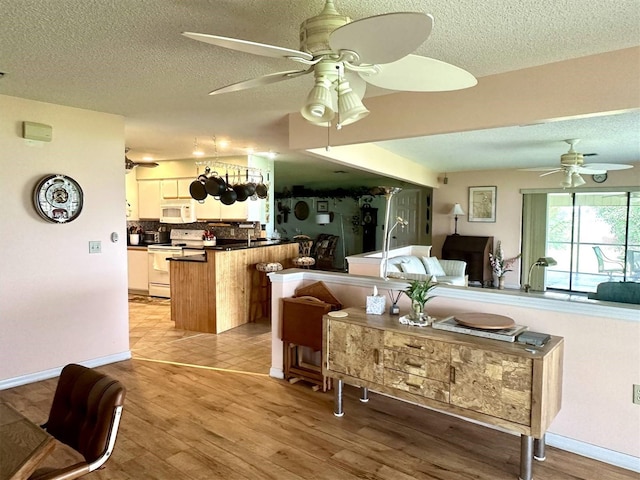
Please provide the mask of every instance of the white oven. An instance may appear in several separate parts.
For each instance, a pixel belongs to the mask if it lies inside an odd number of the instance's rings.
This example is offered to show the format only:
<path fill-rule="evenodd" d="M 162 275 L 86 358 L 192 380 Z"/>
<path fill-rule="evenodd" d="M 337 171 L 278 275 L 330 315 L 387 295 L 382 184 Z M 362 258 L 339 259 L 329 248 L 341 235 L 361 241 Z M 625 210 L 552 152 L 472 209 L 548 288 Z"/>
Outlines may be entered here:
<path fill-rule="evenodd" d="M 203 230 L 177 229 L 172 229 L 170 235 L 171 241 L 171 245 L 150 245 L 147 247 L 148 257 L 149 295 L 157 297 L 170 298 L 170 271 L 169 258 L 178 257 L 202 253 L 196 249 L 203 247 Z"/>

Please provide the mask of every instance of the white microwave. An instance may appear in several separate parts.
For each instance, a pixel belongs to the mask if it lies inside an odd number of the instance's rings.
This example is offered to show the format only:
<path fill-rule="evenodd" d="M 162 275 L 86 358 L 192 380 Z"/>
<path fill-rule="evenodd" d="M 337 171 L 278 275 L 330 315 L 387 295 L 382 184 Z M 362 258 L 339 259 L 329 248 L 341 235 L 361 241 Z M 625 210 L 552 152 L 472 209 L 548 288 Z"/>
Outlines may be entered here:
<path fill-rule="evenodd" d="M 161 204 L 160 223 L 177 224 L 194 223 L 196 220 L 195 204 L 193 200 L 181 200 L 177 201 L 173 200 L 174 201 L 163 203 Z"/>

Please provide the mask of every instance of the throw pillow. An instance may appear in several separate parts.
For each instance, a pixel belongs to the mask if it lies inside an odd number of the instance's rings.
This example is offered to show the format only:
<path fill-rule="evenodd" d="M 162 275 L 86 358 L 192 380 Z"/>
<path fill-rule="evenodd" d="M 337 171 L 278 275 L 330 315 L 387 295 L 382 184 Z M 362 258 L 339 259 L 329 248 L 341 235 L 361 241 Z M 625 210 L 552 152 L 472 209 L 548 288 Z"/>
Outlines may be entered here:
<path fill-rule="evenodd" d="M 414 262 L 410 261 L 402 262 L 400 265 L 402 272 L 406 273 L 421 274 L 425 273 L 423 265 L 418 262 Z"/>
<path fill-rule="evenodd" d="M 437 257 L 422 257 L 422 261 L 423 261 L 426 272 L 429 274 L 437 277 L 446 276 L 445 272 Z"/>

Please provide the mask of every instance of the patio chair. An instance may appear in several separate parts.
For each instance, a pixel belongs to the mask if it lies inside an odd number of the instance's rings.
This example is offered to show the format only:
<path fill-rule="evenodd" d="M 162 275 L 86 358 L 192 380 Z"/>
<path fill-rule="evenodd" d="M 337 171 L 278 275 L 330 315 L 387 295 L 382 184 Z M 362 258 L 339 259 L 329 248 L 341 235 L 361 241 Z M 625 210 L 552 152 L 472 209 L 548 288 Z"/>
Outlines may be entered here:
<path fill-rule="evenodd" d="M 614 273 L 624 274 L 625 266 L 622 261 L 610 259 L 611 258 L 606 257 L 599 246 L 594 246 L 592 247 L 597 258 L 598 264 L 598 273 L 603 273 L 608 274 L 610 279 Z"/>

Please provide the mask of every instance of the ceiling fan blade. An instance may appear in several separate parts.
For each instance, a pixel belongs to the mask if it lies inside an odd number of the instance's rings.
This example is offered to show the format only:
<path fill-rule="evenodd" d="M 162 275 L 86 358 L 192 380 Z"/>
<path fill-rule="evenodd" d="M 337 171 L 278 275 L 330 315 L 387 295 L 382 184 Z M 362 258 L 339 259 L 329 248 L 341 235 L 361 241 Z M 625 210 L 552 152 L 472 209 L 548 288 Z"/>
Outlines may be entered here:
<path fill-rule="evenodd" d="M 293 60 L 300 59 L 310 61 L 313 57 L 308 53 L 282 47 L 233 38 L 214 35 L 190 32 L 182 32 L 182 35 L 191 39 L 207 43 L 226 48 L 256 55 L 280 58 L 288 58 Z"/>
<path fill-rule="evenodd" d="M 311 72 L 312 68 L 307 70 L 278 72 L 239 82 L 219 88 L 209 92 L 209 95 L 214 95 L 238 91 L 255 87 L 267 85 L 294 78 Z"/>
<path fill-rule="evenodd" d="M 367 82 L 373 85 L 390 90 L 422 92 L 450 91 L 468 88 L 477 85 L 477 80 L 473 75 L 459 67 L 432 58 L 413 55 L 409 55 L 399 60 L 379 66 L 380 72 L 370 75 L 360 74 Z"/>
<path fill-rule="evenodd" d="M 596 163 L 589 164 L 583 165 L 583 169 L 584 168 L 591 170 L 605 171 L 600 173 L 606 173 L 606 171 L 615 170 L 621 170 L 633 168 L 633 165 L 623 164 L 618 164 Z"/>
<path fill-rule="evenodd" d="M 517 169 L 520 171 L 553 171 L 553 172 L 561 170 L 561 168 L 557 167 L 530 167 L 532 168 Z"/>
<path fill-rule="evenodd" d="M 331 33 L 329 41 L 331 47 L 334 51 L 347 50 L 356 52 L 359 56 L 362 63 L 375 64 L 386 64 L 397 60 L 413 52 L 427 39 L 431 32 L 433 24 L 433 16 L 417 12 L 398 12 L 369 17 L 354 21 L 338 28 Z"/>
<path fill-rule="evenodd" d="M 156 162 L 134 162 L 134 166 L 144 167 L 149 168 L 154 168 L 158 166 L 159 164 Z"/>
<path fill-rule="evenodd" d="M 607 171 L 603 169 L 594 169 L 589 166 L 587 167 L 579 167 L 575 170 L 580 174 L 593 175 L 599 174 L 603 174 L 607 173 Z"/>
<path fill-rule="evenodd" d="M 540 177 L 543 177 L 552 174 L 556 173 L 561 172 L 564 170 L 560 168 L 559 168 L 551 171 L 549 171 L 545 173 L 540 174 Z"/>

